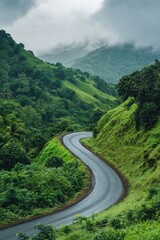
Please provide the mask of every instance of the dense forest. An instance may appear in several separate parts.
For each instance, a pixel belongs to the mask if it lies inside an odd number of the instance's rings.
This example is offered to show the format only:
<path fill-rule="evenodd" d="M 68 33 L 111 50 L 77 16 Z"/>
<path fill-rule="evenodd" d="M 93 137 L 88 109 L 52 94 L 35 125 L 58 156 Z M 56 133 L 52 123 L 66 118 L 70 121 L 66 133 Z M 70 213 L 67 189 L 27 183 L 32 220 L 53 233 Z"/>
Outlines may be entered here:
<path fill-rule="evenodd" d="M 86 71 L 93 75 L 98 75 L 107 82 L 112 82 L 117 83 L 122 76 L 127 75 L 146 66 L 153 63 L 155 59 L 160 59 L 160 52 L 154 51 L 151 47 L 137 48 L 132 44 L 121 44 L 123 45 L 107 46 L 103 46 L 89 53 L 85 56 L 81 58 L 75 60 L 75 61 L 72 66 L 73 68 L 77 68 L 83 70 L 81 71 Z"/>
<path fill-rule="evenodd" d="M 61 144 L 56 139 L 52 140 L 55 135 L 66 132 L 83 129 L 91 129 L 104 112 L 112 108 L 118 104 L 117 94 L 114 86 L 106 83 L 98 77 L 93 77 L 86 73 L 82 73 L 81 71 L 63 67 L 60 63 L 55 64 L 50 64 L 41 60 L 34 56 L 33 52 L 25 50 L 22 43 L 17 44 L 10 35 L 1 29 L 0 34 L 0 82 L 1 86 L 0 91 L 0 170 L 0 225 L 25 219 L 38 214 L 52 211 L 61 204 L 67 202 L 70 198 L 74 198 L 79 191 L 84 188 L 87 182 L 87 178 L 86 169 L 70 155 L 63 154 L 63 149 L 59 150 Z"/>

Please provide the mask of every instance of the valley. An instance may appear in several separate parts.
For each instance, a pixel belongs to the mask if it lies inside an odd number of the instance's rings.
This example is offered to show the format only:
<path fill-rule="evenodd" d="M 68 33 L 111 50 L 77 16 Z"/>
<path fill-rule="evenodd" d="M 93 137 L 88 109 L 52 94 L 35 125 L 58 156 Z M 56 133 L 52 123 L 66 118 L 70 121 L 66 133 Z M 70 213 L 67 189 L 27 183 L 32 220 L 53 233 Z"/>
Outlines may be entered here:
<path fill-rule="evenodd" d="M 132 72 L 131 68 L 119 79 L 121 74 L 114 77 L 112 73 L 108 77 L 113 76 L 113 83 L 120 79 L 116 85 L 103 81 L 102 76 L 94 76 L 80 70 L 65 67 L 60 63 L 51 64 L 37 58 L 32 51 L 26 50 L 22 43 L 17 44 L 7 32 L 0 30 L 0 80 L 1 84 L 0 95 L 0 222 L 1 228 L 27 221 L 24 225 L 20 225 L 0 231 L 0 239 L 15 239 L 15 233 L 23 231 L 16 238 L 20 240 L 78 240 L 104 240 L 108 239 L 115 240 L 157 240 L 160 236 L 160 190 L 159 186 L 160 176 L 160 64 L 159 59 L 147 67 L 150 62 L 143 62 L 144 68 Z M 119 177 L 106 163 L 112 166 L 127 180 L 128 194 L 121 202 L 117 202 L 123 194 L 123 185 Z M 150 60 L 151 51 L 148 47 L 147 54 L 143 50 L 138 53 L 140 57 Z M 82 140 L 83 145 L 100 157 L 100 159 L 87 150 L 78 143 L 80 138 L 91 137 Z M 119 55 L 123 56 L 132 49 L 128 44 Z M 125 58 L 130 62 L 140 65 L 134 54 L 131 58 Z M 69 206 L 74 203 L 78 203 L 57 213 L 52 216 L 51 214 L 65 206 Z M 65 149 L 59 138 L 64 135 L 64 143 L 70 150 Z M 91 179 L 91 173 L 86 166 L 87 164 L 91 168 L 95 177 Z M 34 232 L 34 226 L 40 220 L 41 224 L 36 225 L 36 236 L 31 236 Z M 63 221 L 52 221 L 56 215 Z M 116 48 L 114 57 L 116 61 L 118 52 Z M 93 67 L 98 75 L 98 61 L 97 66 Z M 83 159 L 85 165 L 78 159 Z M 42 215 L 46 217 L 37 220 Z M 102 52 L 107 49 L 102 47 Z M 80 203 L 76 202 L 83 199 Z M 93 188 L 91 192 L 91 183 Z M 126 62 L 122 59 L 123 64 Z M 112 63 L 112 67 L 116 65 Z"/>

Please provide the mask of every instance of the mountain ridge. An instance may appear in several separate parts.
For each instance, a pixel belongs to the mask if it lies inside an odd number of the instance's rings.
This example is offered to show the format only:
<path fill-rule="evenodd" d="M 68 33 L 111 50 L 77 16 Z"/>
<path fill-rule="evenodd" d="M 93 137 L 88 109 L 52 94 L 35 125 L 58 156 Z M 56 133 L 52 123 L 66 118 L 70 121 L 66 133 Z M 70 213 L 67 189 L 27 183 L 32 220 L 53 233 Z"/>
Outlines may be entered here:
<path fill-rule="evenodd" d="M 141 48 L 135 48 L 133 44 L 125 44 L 123 45 L 107 46 L 103 46 L 89 53 L 85 56 L 81 58 L 75 60 L 75 61 L 72 65 L 72 67 L 76 69 L 77 68 L 83 70 L 81 71 L 86 71 L 93 75 L 98 75 L 107 82 L 112 82 L 116 83 L 123 75 L 127 75 L 148 65 L 154 62 L 155 60 L 160 58 L 160 52 L 154 52 L 152 48 L 153 47 Z"/>

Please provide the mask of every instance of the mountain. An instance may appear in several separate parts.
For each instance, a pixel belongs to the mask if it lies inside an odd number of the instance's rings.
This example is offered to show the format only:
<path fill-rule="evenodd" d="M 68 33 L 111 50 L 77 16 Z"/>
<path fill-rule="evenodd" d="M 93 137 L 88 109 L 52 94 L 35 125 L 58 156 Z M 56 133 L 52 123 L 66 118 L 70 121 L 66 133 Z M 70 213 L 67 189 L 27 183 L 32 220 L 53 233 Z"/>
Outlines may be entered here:
<path fill-rule="evenodd" d="M 103 212 L 88 218 L 81 216 L 76 216 L 73 226 L 63 226 L 63 228 L 56 230 L 55 234 L 58 239 L 77 239 L 82 240 L 86 239 L 101 240 L 109 239 L 114 240 L 144 240 L 159 239 L 160 235 L 160 226 L 159 222 L 160 218 L 160 131 L 160 66 L 160 62 L 156 60 L 156 63 L 121 79 L 117 87 L 119 93 L 123 99 L 123 103 L 117 107 L 109 111 L 100 119 L 94 132 L 94 137 L 83 141 L 89 148 L 100 156 L 111 165 L 116 168 L 124 183 L 126 188 L 124 192 L 126 197 L 115 205 Z M 46 227 L 46 237 L 48 232 Z M 137 126 L 137 119 L 139 124 Z"/>
<path fill-rule="evenodd" d="M 88 55 L 78 59 L 76 59 L 72 65 L 73 68 L 81 69 L 83 71 L 89 72 L 90 74 L 99 76 L 103 79 L 108 82 L 112 82 L 116 83 L 123 75 L 125 75 L 129 74 L 134 71 L 139 70 L 143 67 L 148 65 L 154 62 L 155 59 L 159 59 L 160 57 L 160 52 L 154 52 L 152 48 L 151 47 L 145 48 L 136 48 L 131 44 L 123 44 L 125 45 L 108 46 L 104 46 L 97 49 L 89 53 L 88 54 Z"/>
<path fill-rule="evenodd" d="M 63 67 L 62 64 L 48 64 L 37 58 L 34 55 L 31 51 L 25 51 L 23 43 L 16 44 L 10 35 L 1 30 L 0 33 L 0 81 L 1 85 L 0 94 L 0 113 L 2 125 L 1 132 L 3 138 L 9 134 L 12 138 L 12 130 L 18 131 L 18 122 L 21 127 L 21 142 L 30 141 L 29 145 L 25 146 L 25 150 L 33 152 L 34 146 L 37 141 L 33 139 L 39 134 L 39 139 L 40 149 L 43 146 L 44 138 L 48 139 L 55 134 L 62 132 L 66 130 L 70 131 L 74 129 L 79 129 L 82 127 L 89 127 L 89 125 L 95 123 L 95 115 L 99 110 L 99 114 L 117 105 L 116 92 L 113 86 L 107 84 L 101 80 L 91 76 L 87 73 L 82 73 L 81 71 Z M 18 139 L 18 133 L 15 132 L 16 135 Z M 9 127 L 11 130 L 8 132 Z"/>
<path fill-rule="evenodd" d="M 65 150 L 56 135 L 66 132 L 90 129 L 102 115 L 106 111 L 112 108 L 118 104 L 117 95 L 113 85 L 107 84 L 99 78 L 92 77 L 87 73 L 83 73 L 79 70 L 63 67 L 61 63 L 55 64 L 49 64 L 35 57 L 32 51 L 25 51 L 23 43 L 17 44 L 10 35 L 1 29 L 0 34 L 0 141 L 0 227 L 5 224 L 14 223 L 35 216 L 52 212 L 58 207 L 72 199 L 87 186 L 88 180 L 88 173 L 86 167 Z"/>
<path fill-rule="evenodd" d="M 80 58 L 86 55 L 89 51 L 86 45 L 81 46 L 77 45 L 79 46 L 65 46 L 59 47 L 53 50 L 52 52 L 52 49 L 49 53 L 45 54 L 39 56 L 39 58 L 43 60 L 51 63 L 55 63 L 59 62 L 66 66 L 71 66 L 73 61 L 78 58 Z"/>

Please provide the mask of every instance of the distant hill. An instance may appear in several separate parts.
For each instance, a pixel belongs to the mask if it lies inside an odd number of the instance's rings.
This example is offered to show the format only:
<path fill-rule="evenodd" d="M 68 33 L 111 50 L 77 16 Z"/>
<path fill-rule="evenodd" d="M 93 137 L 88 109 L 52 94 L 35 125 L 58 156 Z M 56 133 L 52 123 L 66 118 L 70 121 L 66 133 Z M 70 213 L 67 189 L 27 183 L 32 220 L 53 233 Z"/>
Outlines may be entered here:
<path fill-rule="evenodd" d="M 79 46 L 79 45 L 77 46 L 65 46 L 59 47 L 56 49 L 50 51 L 50 53 L 44 54 L 39 56 L 39 58 L 50 63 L 55 63 L 59 62 L 66 66 L 71 66 L 75 59 L 80 58 L 88 54 L 89 50 L 88 50 L 86 45 Z"/>
<path fill-rule="evenodd" d="M 151 47 L 145 48 L 140 48 L 136 49 L 132 44 L 126 44 L 124 45 L 118 45 L 110 47 L 108 46 L 104 46 L 93 51 L 89 53 L 88 54 L 88 55 L 81 58 L 75 60 L 75 61 L 72 65 L 73 68 L 77 68 L 83 70 L 81 71 L 86 71 L 93 75 L 97 75 L 101 77 L 103 79 L 108 82 L 114 82 L 114 83 L 118 82 L 119 78 L 123 76 L 131 73 L 134 71 L 141 69 L 141 68 L 154 62 L 155 59 L 159 59 L 160 57 L 160 52 L 153 52 Z"/>

